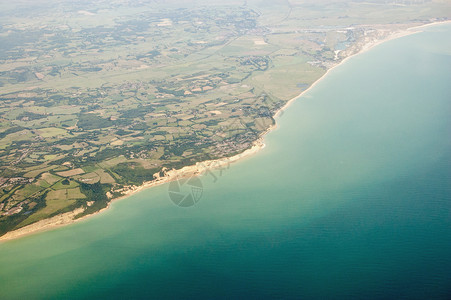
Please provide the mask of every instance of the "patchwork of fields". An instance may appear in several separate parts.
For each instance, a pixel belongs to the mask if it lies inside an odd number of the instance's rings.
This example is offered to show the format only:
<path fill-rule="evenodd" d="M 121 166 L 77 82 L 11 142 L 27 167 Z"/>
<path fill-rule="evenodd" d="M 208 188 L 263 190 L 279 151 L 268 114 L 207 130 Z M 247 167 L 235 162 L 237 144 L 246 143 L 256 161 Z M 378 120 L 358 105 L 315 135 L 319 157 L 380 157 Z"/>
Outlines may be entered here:
<path fill-rule="evenodd" d="M 443 1 L 398 1 L 403 5 L 336 1 L 318 6 L 315 1 L 231 1 L 223 5 L 201 5 L 196 1 L 184 1 L 182 5 L 174 1 L 141 3 L 129 0 L 120 1 L 62 2 L 21 0 L 13 5 L 0 3 L 0 235 L 43 219 L 81 207 L 87 208 L 79 217 L 99 210 L 130 187 L 152 180 L 157 173 L 163 175 L 165 170 L 194 164 L 199 161 L 230 156 L 246 150 L 273 124 L 275 112 L 321 77 L 329 68 L 360 49 L 367 42 L 383 38 L 395 31 L 438 20 L 450 13 L 451 5 Z"/>

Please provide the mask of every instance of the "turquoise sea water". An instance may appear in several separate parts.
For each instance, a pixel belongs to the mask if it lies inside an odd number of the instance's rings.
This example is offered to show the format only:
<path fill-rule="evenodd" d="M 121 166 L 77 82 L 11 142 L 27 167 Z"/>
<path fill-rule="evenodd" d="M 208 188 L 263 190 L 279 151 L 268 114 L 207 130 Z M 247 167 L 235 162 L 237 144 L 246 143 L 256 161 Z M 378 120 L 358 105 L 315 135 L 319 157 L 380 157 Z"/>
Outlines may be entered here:
<path fill-rule="evenodd" d="M 388 42 L 350 60 L 334 70 L 314 88 L 288 108 L 278 121 L 279 128 L 266 136 L 267 147 L 257 154 L 233 165 L 221 174 L 215 170 L 216 183 L 209 174 L 201 178 L 204 188 L 201 201 L 192 208 L 179 208 L 169 200 L 167 184 L 143 191 L 125 200 L 114 203 L 108 211 L 77 224 L 6 243 L 0 245 L 0 299 L 85 299 L 160 298 L 197 299 L 230 298 L 362 299 L 449 299 L 451 293 L 451 77 L 451 25 L 430 27 L 424 32 Z"/>

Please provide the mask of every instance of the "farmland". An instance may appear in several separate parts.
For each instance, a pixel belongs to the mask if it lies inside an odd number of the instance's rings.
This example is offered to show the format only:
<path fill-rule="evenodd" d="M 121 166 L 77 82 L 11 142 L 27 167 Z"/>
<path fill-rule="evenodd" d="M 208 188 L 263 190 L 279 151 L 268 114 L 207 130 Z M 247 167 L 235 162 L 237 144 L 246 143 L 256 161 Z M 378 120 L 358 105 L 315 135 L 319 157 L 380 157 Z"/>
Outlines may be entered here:
<path fill-rule="evenodd" d="M 129 188 L 153 180 L 155 174 L 208 159 L 222 158 L 247 150 L 274 122 L 274 114 L 344 58 L 357 52 L 367 42 L 387 37 L 392 32 L 439 20 L 450 13 L 451 6 L 444 1 L 406 1 L 404 5 L 334 1 L 329 4 L 330 10 L 318 10 L 314 1 L 270 1 L 266 4 L 256 1 L 231 1 L 226 5 L 201 5 L 195 1 L 178 4 L 174 1 L 141 3 L 136 1 L 103 1 L 83 2 L 61 1 L 57 6 L 48 1 L 22 1 L 19 6 L 0 3 L 0 235 L 43 219 L 81 207 L 87 208 L 84 215 L 101 209 Z"/>

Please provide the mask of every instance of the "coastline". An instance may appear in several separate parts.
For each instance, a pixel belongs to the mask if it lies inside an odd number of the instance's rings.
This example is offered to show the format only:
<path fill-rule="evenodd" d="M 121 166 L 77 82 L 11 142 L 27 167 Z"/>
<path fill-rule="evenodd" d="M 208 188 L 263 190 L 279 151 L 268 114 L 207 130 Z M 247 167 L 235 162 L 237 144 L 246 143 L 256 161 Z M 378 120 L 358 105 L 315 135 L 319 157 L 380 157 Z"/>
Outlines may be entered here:
<path fill-rule="evenodd" d="M 42 220 L 19 229 L 7 233 L 0 237 L 0 244 L 4 242 L 16 239 L 40 232 L 43 232 L 71 224 L 76 223 L 101 213 L 109 208 L 112 203 L 126 198 L 145 189 L 183 178 L 202 175 L 205 171 L 222 167 L 252 155 L 258 152 L 265 147 L 264 140 L 264 136 L 269 132 L 277 128 L 277 122 L 264 131 L 257 140 L 253 142 L 252 147 L 234 156 L 213 160 L 199 162 L 191 166 L 186 166 L 178 170 L 168 170 L 163 178 L 158 176 L 155 180 L 145 182 L 139 186 L 133 186 L 126 190 L 122 196 L 112 199 L 106 207 L 97 212 L 78 219 L 74 219 L 75 216 L 84 211 L 83 207 L 70 212 L 58 215 L 48 219 Z M 409 35 L 417 33 L 423 28 L 440 24 L 451 23 L 451 21 L 442 21 L 438 22 L 434 22 L 391 32 L 389 35 L 381 39 L 376 39 L 369 41 L 364 41 L 363 44 L 355 44 L 356 49 L 340 61 L 331 67 L 318 79 L 314 82 L 304 91 L 290 100 L 273 115 L 274 119 L 279 118 L 282 112 L 286 109 L 296 100 L 301 97 L 320 82 L 335 68 L 339 66 L 355 56 L 363 53 L 382 43 Z"/>
<path fill-rule="evenodd" d="M 313 83 L 305 90 L 298 95 L 288 101 L 282 108 L 278 110 L 274 116 L 275 119 L 279 117 L 282 112 L 287 108 L 296 100 L 301 97 L 316 86 L 320 82 L 333 70 L 346 62 L 353 57 L 364 53 L 377 46 L 386 42 L 406 36 L 421 32 L 421 29 L 424 28 L 441 24 L 451 24 L 451 19 L 446 21 L 439 21 L 411 27 L 398 31 L 392 32 L 386 37 L 380 40 L 376 39 L 363 44 L 361 48 L 357 51 L 351 54 L 344 58 L 339 62 L 335 65 L 328 69 L 326 71 L 320 78 Z M 277 122 L 276 124 L 273 129 L 277 127 Z"/>
<path fill-rule="evenodd" d="M 125 199 L 143 190 L 159 185 L 183 178 L 201 175 L 208 170 L 224 167 L 245 157 L 250 156 L 258 152 L 266 146 L 263 142 L 263 136 L 273 128 L 273 125 L 264 132 L 260 138 L 253 142 L 253 146 L 238 154 L 231 157 L 227 157 L 215 160 L 202 161 L 190 166 L 186 166 L 178 170 L 173 169 L 166 172 L 166 176 L 158 178 L 154 180 L 146 182 L 139 186 L 134 186 L 125 191 L 123 195 L 110 201 L 106 207 L 92 214 L 87 215 L 77 219 L 73 219 L 77 215 L 85 211 L 83 208 L 78 208 L 73 211 L 58 215 L 47 219 L 41 220 L 37 222 L 7 233 L 0 237 L 0 244 L 9 241 L 28 236 L 33 234 L 40 233 L 68 225 L 80 222 L 84 220 L 97 215 L 109 209 L 111 204 L 114 202 Z"/>

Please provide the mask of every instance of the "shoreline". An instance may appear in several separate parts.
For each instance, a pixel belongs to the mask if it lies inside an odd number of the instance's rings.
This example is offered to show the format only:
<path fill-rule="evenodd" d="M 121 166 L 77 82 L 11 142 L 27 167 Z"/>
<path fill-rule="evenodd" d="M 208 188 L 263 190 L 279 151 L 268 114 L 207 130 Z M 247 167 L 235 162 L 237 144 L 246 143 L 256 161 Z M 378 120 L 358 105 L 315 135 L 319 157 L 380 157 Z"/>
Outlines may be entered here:
<path fill-rule="evenodd" d="M 253 142 L 251 147 L 234 156 L 200 162 L 190 166 L 186 166 L 178 170 L 173 169 L 166 172 L 165 176 L 161 177 L 157 176 L 154 180 L 146 182 L 139 186 L 133 186 L 124 192 L 122 196 L 112 199 L 106 207 L 94 213 L 78 219 L 74 219 L 74 217 L 85 210 L 82 208 L 78 208 L 71 212 L 58 215 L 48 219 L 41 220 L 37 222 L 7 233 L 0 237 L 0 244 L 9 241 L 28 236 L 36 233 L 40 233 L 68 225 L 80 222 L 86 219 L 97 215 L 110 208 L 111 204 L 116 201 L 122 200 L 136 193 L 149 188 L 183 178 L 201 175 L 208 170 L 219 168 L 226 166 L 243 158 L 255 154 L 265 147 L 264 138 L 266 134 L 274 130 L 278 127 L 276 122 L 261 134 L 257 140 Z M 326 77 L 330 72 L 350 59 L 355 56 L 364 53 L 373 48 L 388 41 L 421 32 L 422 28 L 443 24 L 451 23 L 451 20 L 428 23 L 391 32 L 386 37 L 353 45 L 358 48 L 354 50 L 355 52 L 350 54 L 328 69 L 324 74 L 298 95 L 292 98 L 274 114 L 273 119 L 278 119 L 283 111 L 289 107 L 293 102 L 307 93 Z"/>
<path fill-rule="evenodd" d="M 55 229 L 65 226 L 80 222 L 89 218 L 97 215 L 109 209 L 113 202 L 123 200 L 143 190 L 187 177 L 200 176 L 208 170 L 224 167 L 232 163 L 257 153 L 266 146 L 263 141 L 263 136 L 267 133 L 272 130 L 274 126 L 270 126 L 257 140 L 252 143 L 252 147 L 247 149 L 240 153 L 233 156 L 219 159 L 199 162 L 194 165 L 184 167 L 177 170 L 173 169 L 166 172 L 166 176 L 158 178 L 152 181 L 145 182 L 141 185 L 132 187 L 121 196 L 111 200 L 106 207 L 92 214 L 87 215 L 77 219 L 74 219 L 75 216 L 83 212 L 85 208 L 78 208 L 73 211 L 58 215 L 47 219 L 41 220 L 37 222 L 7 233 L 0 237 L 0 244 L 9 241 Z"/>
<path fill-rule="evenodd" d="M 283 107 L 278 110 L 274 116 L 274 119 L 278 118 L 283 111 L 287 108 L 296 100 L 301 97 L 316 86 L 320 82 L 333 70 L 346 62 L 353 57 L 364 53 L 379 45 L 389 41 L 421 32 L 421 29 L 424 28 L 441 24 L 451 24 L 451 20 L 444 21 L 439 21 L 416 26 L 411 27 L 390 33 L 388 36 L 380 40 L 374 40 L 363 44 L 361 48 L 355 52 L 344 58 L 339 62 L 335 65 L 328 69 L 326 71 L 321 77 L 314 82 L 305 90 L 298 95 L 288 101 Z M 277 122 L 275 128 L 277 127 Z"/>

